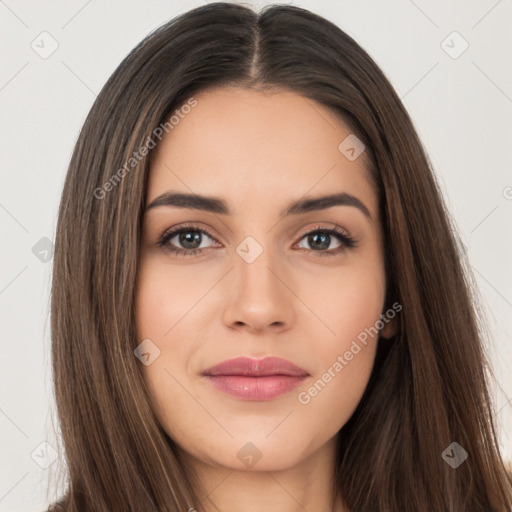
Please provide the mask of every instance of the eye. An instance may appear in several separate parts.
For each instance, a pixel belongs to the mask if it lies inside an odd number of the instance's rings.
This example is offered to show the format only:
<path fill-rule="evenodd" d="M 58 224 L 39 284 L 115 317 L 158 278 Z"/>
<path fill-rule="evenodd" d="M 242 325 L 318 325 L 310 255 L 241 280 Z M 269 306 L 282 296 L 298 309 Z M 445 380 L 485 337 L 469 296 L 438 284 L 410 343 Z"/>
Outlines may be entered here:
<path fill-rule="evenodd" d="M 208 239 L 212 240 L 218 246 L 222 246 L 206 229 L 192 225 L 173 227 L 165 232 L 157 243 L 157 245 L 164 248 L 177 256 L 197 256 L 204 250 L 212 246 L 201 247 L 201 244 Z M 309 244 L 312 249 L 305 248 L 298 242 L 297 247 L 308 250 L 318 256 L 332 256 L 338 254 L 356 246 L 356 241 L 344 230 L 338 227 L 333 228 L 331 227 L 319 226 L 314 229 L 304 234 L 299 240 L 306 239 L 306 243 Z M 330 250 L 326 250 L 331 244 L 333 239 L 338 241 L 338 246 Z"/>
<path fill-rule="evenodd" d="M 190 225 L 170 229 L 165 232 L 157 243 L 158 245 L 163 247 L 175 254 L 181 256 L 192 256 L 197 255 L 202 252 L 203 249 L 209 247 L 200 247 L 205 237 L 213 240 L 218 243 L 205 229 Z M 178 244 L 182 244 L 184 248 L 180 248 Z M 174 238 L 176 241 L 172 242 Z"/>
<path fill-rule="evenodd" d="M 355 247 L 356 243 L 355 239 L 350 236 L 348 232 L 338 227 L 334 228 L 320 226 L 311 231 L 307 232 L 301 239 L 306 239 L 306 244 L 313 248 L 309 251 L 315 253 L 316 256 L 333 256 L 345 251 L 349 248 Z M 338 240 L 339 245 L 330 251 L 323 250 L 329 247 L 333 239 Z M 297 246 L 301 247 L 300 242 Z"/>

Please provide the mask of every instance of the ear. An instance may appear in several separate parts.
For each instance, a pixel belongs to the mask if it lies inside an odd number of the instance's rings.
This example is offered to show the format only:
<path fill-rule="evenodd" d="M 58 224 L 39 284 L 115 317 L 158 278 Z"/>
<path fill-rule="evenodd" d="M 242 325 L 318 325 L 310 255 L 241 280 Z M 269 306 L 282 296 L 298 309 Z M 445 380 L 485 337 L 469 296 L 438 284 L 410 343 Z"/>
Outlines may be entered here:
<path fill-rule="evenodd" d="M 394 336 L 398 333 L 399 329 L 399 324 L 398 319 L 399 318 L 395 317 L 392 319 L 388 319 L 385 323 L 384 321 L 384 326 L 381 330 L 380 332 L 380 336 L 386 339 L 388 339 Z"/>
<path fill-rule="evenodd" d="M 384 304 L 388 306 L 381 315 L 381 320 L 384 325 L 382 327 L 379 332 L 380 336 L 385 339 L 390 339 L 400 332 L 400 327 L 401 323 L 400 318 L 400 312 L 402 311 L 403 307 L 399 300 L 394 300 L 393 304 L 391 304 L 392 299 L 397 299 L 396 294 L 390 294 L 389 289 Z"/>

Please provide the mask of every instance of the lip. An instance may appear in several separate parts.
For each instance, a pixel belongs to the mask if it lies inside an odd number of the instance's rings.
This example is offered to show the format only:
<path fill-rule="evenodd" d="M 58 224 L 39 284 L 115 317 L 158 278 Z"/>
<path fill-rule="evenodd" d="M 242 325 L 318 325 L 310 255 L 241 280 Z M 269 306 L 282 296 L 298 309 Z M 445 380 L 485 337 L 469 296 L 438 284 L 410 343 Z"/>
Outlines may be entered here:
<path fill-rule="evenodd" d="M 271 400 L 299 386 L 305 378 L 309 376 L 308 372 L 285 359 L 274 357 L 268 357 L 261 359 L 256 359 L 248 357 L 238 357 L 233 359 L 227 360 L 204 371 L 203 375 L 218 389 L 232 396 L 247 400 L 258 401 Z"/>

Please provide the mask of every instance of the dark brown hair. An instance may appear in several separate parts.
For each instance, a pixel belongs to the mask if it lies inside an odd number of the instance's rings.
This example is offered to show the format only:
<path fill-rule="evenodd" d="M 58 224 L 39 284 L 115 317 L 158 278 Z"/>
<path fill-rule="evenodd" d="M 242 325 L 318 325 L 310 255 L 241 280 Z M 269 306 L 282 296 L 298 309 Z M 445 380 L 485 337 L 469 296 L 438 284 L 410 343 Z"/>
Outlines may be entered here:
<path fill-rule="evenodd" d="M 186 511 L 190 506 L 202 511 L 202 494 L 180 455 L 180 449 L 159 424 L 150 406 L 149 393 L 140 364 L 133 352 L 138 344 L 134 316 L 135 282 L 150 155 L 125 166 L 173 111 L 202 90 L 225 86 L 272 90 L 292 90 L 329 108 L 343 120 L 366 146 L 367 158 L 379 195 L 390 303 L 396 299 L 402 306 L 399 334 L 385 342 L 379 341 L 374 369 L 364 395 L 350 421 L 339 431 L 335 492 L 352 512 L 385 511 L 503 511 L 512 508 L 511 482 L 498 451 L 488 384 L 488 370 L 469 275 L 426 155 L 404 106 L 378 66 L 353 39 L 328 20 L 298 7 L 273 5 L 257 13 L 246 7 L 229 3 L 215 3 L 186 12 L 152 32 L 125 58 L 106 83 L 88 114 L 71 159 L 59 210 L 54 259 L 51 310 L 52 359 L 56 402 L 68 472 L 67 492 L 60 503 L 61 511 Z M 468 459 L 455 470 L 443 460 L 441 453 L 455 440 L 469 453 Z"/>

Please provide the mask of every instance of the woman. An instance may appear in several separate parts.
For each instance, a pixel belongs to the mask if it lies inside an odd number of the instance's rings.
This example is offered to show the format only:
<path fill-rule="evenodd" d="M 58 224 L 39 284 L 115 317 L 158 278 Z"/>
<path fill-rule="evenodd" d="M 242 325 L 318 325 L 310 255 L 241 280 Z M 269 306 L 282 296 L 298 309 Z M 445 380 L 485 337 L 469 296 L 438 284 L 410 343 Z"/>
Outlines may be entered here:
<path fill-rule="evenodd" d="M 69 490 L 54 510 L 153 510 L 406 511 L 503 511 L 512 507 L 512 486 L 498 451 L 486 378 L 486 363 L 465 267 L 427 158 L 408 115 L 386 78 L 366 52 L 333 23 L 297 7 L 271 6 L 258 14 L 241 5 L 218 3 L 191 10 L 159 28 L 138 45 L 111 76 L 92 107 L 75 148 L 63 192 L 57 230 L 52 289 L 52 344 L 56 399 L 69 472 Z"/>

